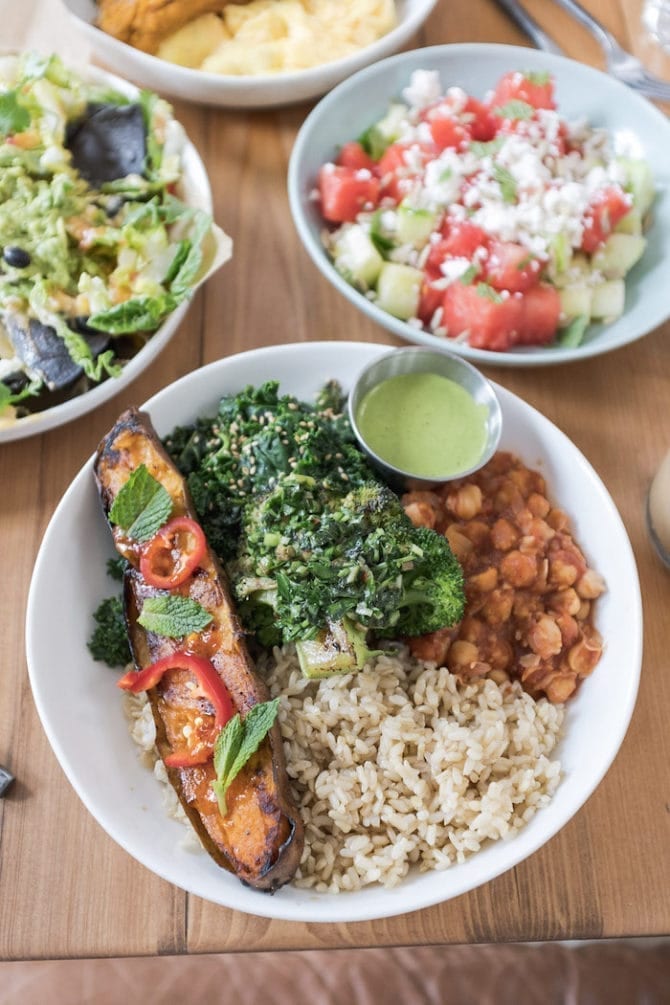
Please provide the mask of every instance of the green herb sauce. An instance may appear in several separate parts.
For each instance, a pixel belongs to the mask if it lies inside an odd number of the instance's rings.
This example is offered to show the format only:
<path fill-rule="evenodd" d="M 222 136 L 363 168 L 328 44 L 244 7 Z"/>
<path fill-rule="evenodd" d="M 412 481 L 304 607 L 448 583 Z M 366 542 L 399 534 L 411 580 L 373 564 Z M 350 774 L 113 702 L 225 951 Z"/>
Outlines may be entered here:
<path fill-rule="evenodd" d="M 477 403 L 467 391 L 450 379 L 434 373 L 408 373 L 391 377 L 371 389 L 364 397 L 355 417 L 361 434 L 372 451 L 389 464 L 405 472 L 424 478 L 443 478 L 460 473 L 474 466 L 483 453 L 487 437 L 487 407 Z"/>

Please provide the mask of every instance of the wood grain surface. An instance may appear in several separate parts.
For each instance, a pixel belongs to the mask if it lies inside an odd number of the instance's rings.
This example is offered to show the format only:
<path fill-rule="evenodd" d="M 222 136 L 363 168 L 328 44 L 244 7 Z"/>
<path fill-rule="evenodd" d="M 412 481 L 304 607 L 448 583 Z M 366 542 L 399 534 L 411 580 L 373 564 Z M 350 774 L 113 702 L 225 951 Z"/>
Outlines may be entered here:
<path fill-rule="evenodd" d="M 275 922 L 217 907 L 172 887 L 135 862 L 106 835 L 81 804 L 58 765 L 37 718 L 28 683 L 23 632 L 26 598 L 34 560 L 47 523 L 70 481 L 123 408 L 141 401 L 200 364 L 253 347 L 314 339 L 350 339 L 394 343 L 331 288 L 319 274 L 300 245 L 289 214 L 285 178 L 292 143 L 309 105 L 267 112 L 229 112 L 178 103 L 176 110 L 207 164 L 214 193 L 216 219 L 235 239 L 234 258 L 198 295 L 180 331 L 149 371 L 97 411 L 42 436 L 0 446 L 0 536 L 3 570 L 0 603 L 0 761 L 17 775 L 17 783 L 0 804 L 0 956 L 1 960 L 590 938 L 670 933 L 670 731 L 666 728 L 670 706 L 670 576 L 653 555 L 644 527 L 644 499 L 651 476 L 670 445 L 670 324 L 607 356 L 550 369 L 488 369 L 488 374 L 540 410 L 576 443 L 603 478 L 624 520 L 638 563 L 644 601 L 645 634 L 642 682 L 633 720 L 618 758 L 594 795 L 566 827 L 530 859 L 484 887 L 431 909 L 373 923 L 326 925 Z M 57 0 L 0 0 L 3 45 L 54 47 L 68 57 L 86 58 L 85 46 L 68 23 Z M 526 42 L 491 0 L 441 0 L 414 45 L 467 41 Z M 669 77 L 670 64 L 641 37 L 638 3 L 625 0 L 586 0 L 588 7 L 653 68 Z M 603 61 L 594 41 L 547 0 L 535 0 L 532 11 L 572 57 L 601 66 Z M 54 674 L 64 672 L 54 652 Z M 568 510 L 580 500 L 562 500 Z"/>

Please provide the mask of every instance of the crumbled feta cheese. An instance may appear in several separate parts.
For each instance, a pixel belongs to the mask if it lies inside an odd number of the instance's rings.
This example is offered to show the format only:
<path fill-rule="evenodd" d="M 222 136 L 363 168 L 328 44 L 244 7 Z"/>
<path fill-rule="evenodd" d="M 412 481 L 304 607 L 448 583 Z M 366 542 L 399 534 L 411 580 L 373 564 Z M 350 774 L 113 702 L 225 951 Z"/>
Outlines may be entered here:
<path fill-rule="evenodd" d="M 412 72 L 409 85 L 403 89 L 402 96 L 410 107 L 418 109 L 426 107 L 439 99 L 442 93 L 442 87 L 438 71 L 418 70 Z"/>

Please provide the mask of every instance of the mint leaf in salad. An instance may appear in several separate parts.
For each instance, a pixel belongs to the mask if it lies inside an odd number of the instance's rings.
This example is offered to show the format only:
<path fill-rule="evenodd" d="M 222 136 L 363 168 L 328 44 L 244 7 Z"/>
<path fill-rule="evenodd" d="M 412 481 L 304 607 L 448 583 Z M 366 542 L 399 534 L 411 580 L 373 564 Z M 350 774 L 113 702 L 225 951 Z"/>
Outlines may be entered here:
<path fill-rule="evenodd" d="M 494 109 L 495 114 L 506 119 L 519 120 L 527 120 L 533 118 L 535 111 L 532 105 L 521 100 L 511 100 L 505 104 Z"/>
<path fill-rule="evenodd" d="M 213 620 L 213 616 L 192 598 L 176 594 L 163 594 L 147 598 L 144 602 L 138 621 L 146 630 L 165 637 L 174 638 L 181 638 L 191 633 L 201 631 Z"/>
<path fill-rule="evenodd" d="M 122 487 L 114 500 L 109 512 L 109 520 L 126 531 L 129 537 L 139 541 L 149 540 L 168 519 L 172 511 L 172 500 L 166 489 L 150 473 L 144 463 L 132 472 L 128 480 Z"/>
<path fill-rule="evenodd" d="M 517 198 L 517 184 L 515 179 L 508 169 L 499 164 L 493 164 L 493 175 L 499 186 L 504 203 L 515 203 Z"/>
<path fill-rule="evenodd" d="M 227 816 L 226 794 L 229 787 L 240 771 L 256 751 L 271 728 L 278 714 L 279 698 L 259 704 L 252 707 L 243 719 L 237 714 L 225 725 L 217 739 L 214 752 L 214 767 L 217 777 L 212 786 L 217 798 L 221 815 Z"/>

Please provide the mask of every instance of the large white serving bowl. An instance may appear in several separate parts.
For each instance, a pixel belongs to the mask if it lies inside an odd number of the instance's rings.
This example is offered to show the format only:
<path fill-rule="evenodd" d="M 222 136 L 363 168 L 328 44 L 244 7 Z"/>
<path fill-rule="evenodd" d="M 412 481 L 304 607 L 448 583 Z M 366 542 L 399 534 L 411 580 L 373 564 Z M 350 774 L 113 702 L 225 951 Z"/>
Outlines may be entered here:
<path fill-rule="evenodd" d="M 636 700 L 641 660 L 642 630 L 641 602 L 636 565 L 622 521 L 603 483 L 575 445 L 547 419 L 501 386 L 496 388 L 503 414 L 502 448 L 512 450 L 546 477 L 549 494 L 570 513 L 577 538 L 590 564 L 604 575 L 609 589 L 598 602 L 596 623 L 606 642 L 603 658 L 568 706 L 564 736 L 556 752 L 562 764 L 562 780 L 553 798 L 516 837 L 490 845 L 465 862 L 443 872 L 413 873 L 394 890 L 370 887 L 354 893 L 318 894 L 287 886 L 271 896 L 246 888 L 204 853 L 195 854 L 182 848 L 183 825 L 165 816 L 159 783 L 140 761 L 128 731 L 115 681 L 119 674 L 92 660 L 86 646 L 96 606 L 118 586 L 106 576 L 105 561 L 115 553 L 96 491 L 91 458 L 75 478 L 51 520 L 37 558 L 29 594 L 26 633 L 30 680 L 39 716 L 59 762 L 82 801 L 109 835 L 147 868 L 185 890 L 216 903 L 250 913 L 279 919 L 333 923 L 391 916 L 432 905 L 471 890 L 521 862 L 548 841 L 576 813 L 603 778 L 621 745 Z M 201 415 L 215 414 L 220 396 L 269 379 L 279 379 L 282 389 L 310 401 L 326 380 L 336 378 L 348 389 L 359 372 L 388 347 L 361 343 L 320 342 L 259 349 L 224 359 L 191 373 L 158 393 L 144 405 L 161 436 Z"/>
<path fill-rule="evenodd" d="M 147 368 L 165 347 L 178 330 L 189 308 L 190 299 L 180 304 L 177 308 L 150 337 L 144 346 L 124 366 L 120 376 L 107 379 L 86 391 L 59 404 L 19 419 L 0 418 L 0 444 L 40 434 L 78 418 L 111 398 L 127 386 Z M 213 209 L 212 193 L 206 169 L 194 145 L 187 138 L 182 152 L 183 172 L 177 190 L 179 197 L 187 204 L 211 214 Z M 219 227 L 213 224 L 211 245 L 208 251 L 207 267 L 198 281 L 199 286 L 230 257 L 232 246 L 230 239 Z M 72 66 L 85 79 L 106 84 L 111 88 L 133 99 L 139 95 L 137 87 L 125 80 L 93 66 Z"/>
<path fill-rule="evenodd" d="M 106 65 L 145 86 L 174 97 L 193 102 L 231 108 L 257 108 L 279 106 L 306 101 L 319 97 L 363 67 L 397 52 L 413 38 L 435 6 L 437 0 L 396 0 L 398 23 L 394 29 L 370 45 L 347 57 L 309 69 L 275 74 L 240 76 L 217 74 L 182 67 L 141 51 L 105 33 L 95 26 L 97 11 L 94 0 L 63 0 L 76 28 L 86 39 L 96 57 Z"/>
<path fill-rule="evenodd" d="M 408 341 L 461 354 L 474 363 L 504 366 L 530 366 L 553 365 L 606 353 L 641 337 L 670 317 L 670 299 L 666 292 L 668 268 L 668 237 L 670 226 L 670 122 L 652 104 L 614 78 L 576 61 L 525 48 L 494 44 L 461 44 L 430 47 L 400 54 L 367 68 L 337 87 L 317 104 L 305 121 L 294 144 L 289 166 L 288 189 L 293 219 L 306 250 L 320 271 L 348 300 L 379 325 Z M 610 325 L 591 325 L 582 344 L 576 347 L 521 347 L 505 353 L 478 349 L 422 331 L 386 313 L 353 287 L 336 271 L 325 251 L 321 236 L 326 225 L 312 196 L 320 165 L 334 159 L 341 144 L 357 137 L 384 114 L 391 99 L 399 99 L 414 69 L 439 70 L 444 88 L 455 85 L 480 98 L 509 70 L 549 71 L 555 79 L 559 113 L 568 120 L 587 119 L 592 125 L 606 128 L 613 134 L 616 149 L 647 159 L 655 179 L 657 191 L 645 255 L 626 278 L 626 307 L 623 316 Z"/>

